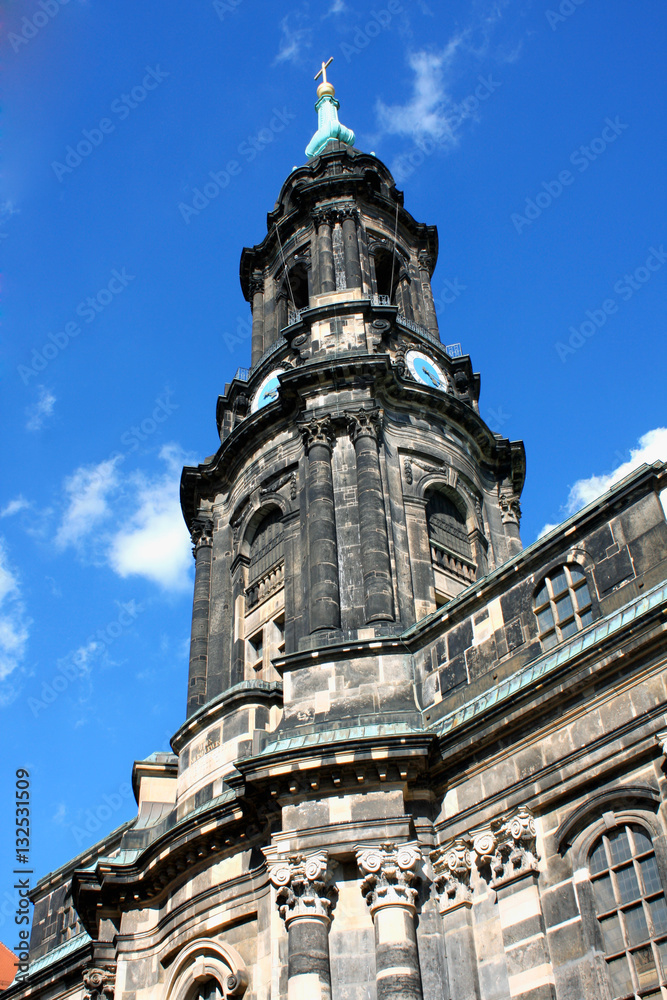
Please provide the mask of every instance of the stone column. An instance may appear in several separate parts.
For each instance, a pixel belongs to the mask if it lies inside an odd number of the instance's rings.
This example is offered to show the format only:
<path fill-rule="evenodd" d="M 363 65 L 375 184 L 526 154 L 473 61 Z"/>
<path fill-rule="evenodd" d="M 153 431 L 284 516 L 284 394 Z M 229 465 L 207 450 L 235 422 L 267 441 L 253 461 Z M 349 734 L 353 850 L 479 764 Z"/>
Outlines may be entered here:
<path fill-rule="evenodd" d="M 422 860 L 420 850 L 414 846 L 385 843 L 376 848 L 359 847 L 356 851 L 358 868 L 364 877 L 361 888 L 370 908 L 375 930 L 377 1000 L 423 1000 L 414 918 L 417 889 L 413 887 L 419 880 L 418 870 Z"/>
<path fill-rule="evenodd" d="M 405 266 L 402 266 L 398 276 L 398 285 L 397 289 L 396 302 L 399 312 L 409 320 L 414 320 L 410 291 L 410 276 Z"/>
<path fill-rule="evenodd" d="M 555 1000 L 555 978 L 550 958 L 538 884 L 539 873 L 535 823 L 531 812 L 526 807 L 521 807 L 508 816 L 491 825 L 491 831 L 476 836 L 473 847 L 477 856 L 478 868 L 496 894 L 511 996 L 515 1000 Z"/>
<path fill-rule="evenodd" d="M 213 522 L 211 518 L 199 518 L 193 526 L 191 534 L 194 546 L 195 568 L 195 578 L 190 649 L 187 712 L 188 717 L 205 702 L 208 645 Z"/>
<path fill-rule="evenodd" d="M 359 248 L 357 233 L 357 225 L 358 211 L 353 208 L 345 208 L 341 210 L 346 283 L 346 288 L 361 288 L 361 270 Z"/>
<path fill-rule="evenodd" d="M 332 220 L 329 213 L 320 211 L 314 215 L 314 220 L 317 230 L 319 274 L 318 290 L 319 294 L 332 292 L 336 290 L 335 272 L 334 265 L 332 235 Z"/>
<path fill-rule="evenodd" d="M 310 593 L 310 632 L 340 628 L 340 604 L 333 480 L 331 462 L 331 456 L 335 438 L 330 417 L 319 420 L 313 420 L 300 427 L 308 460 L 307 492 Z"/>
<path fill-rule="evenodd" d="M 394 620 L 393 597 L 387 527 L 378 452 L 379 410 L 346 413 L 351 438 L 355 449 L 356 463 L 361 555 L 364 587 L 366 622 Z"/>
<path fill-rule="evenodd" d="M 423 317 L 426 328 L 435 336 L 439 338 L 439 333 L 430 279 L 432 260 L 428 254 L 424 252 L 419 254 L 419 266 L 422 290 L 423 312 Z"/>
<path fill-rule="evenodd" d="M 520 528 L 521 508 L 519 498 L 515 496 L 511 489 L 503 489 L 500 493 L 498 502 L 501 512 L 501 518 L 505 535 L 507 540 L 507 545 L 510 558 L 523 549 L 520 534 Z"/>
<path fill-rule="evenodd" d="M 250 290 L 252 298 L 252 331 L 251 366 L 255 365 L 264 352 L 264 281 L 260 272 L 254 272 L 250 282 Z"/>
<path fill-rule="evenodd" d="M 440 911 L 442 915 L 449 977 L 450 1000 L 480 1000 L 478 966 L 472 918 L 472 891 L 470 885 L 472 858 L 469 841 L 458 839 L 445 848 L 440 848 L 430 853 L 435 876 L 435 885 L 439 895 Z"/>
<path fill-rule="evenodd" d="M 331 1000 L 331 978 L 328 937 L 331 907 L 336 891 L 332 884 L 326 851 L 311 856 L 293 855 L 275 862 L 270 869 L 269 877 L 277 892 L 277 903 L 288 932 L 288 1000 Z"/>

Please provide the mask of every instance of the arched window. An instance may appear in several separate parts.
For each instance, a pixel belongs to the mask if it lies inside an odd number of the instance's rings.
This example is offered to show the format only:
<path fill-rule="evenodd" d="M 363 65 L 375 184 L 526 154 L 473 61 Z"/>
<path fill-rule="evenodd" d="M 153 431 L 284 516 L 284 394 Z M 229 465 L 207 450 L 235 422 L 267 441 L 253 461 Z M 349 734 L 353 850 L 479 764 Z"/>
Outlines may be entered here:
<path fill-rule="evenodd" d="M 392 255 L 391 251 L 379 246 L 374 252 L 374 263 L 377 294 L 387 296 L 393 303 L 402 263 L 401 258 L 397 255 Z"/>
<path fill-rule="evenodd" d="M 271 659 L 284 651 L 284 553 L 282 515 L 280 510 L 274 508 L 260 521 L 251 540 L 247 571 L 246 598 L 244 633 L 246 637 L 246 661 L 255 673 L 269 668 Z"/>
<path fill-rule="evenodd" d="M 434 575 L 436 605 L 440 607 L 476 579 L 476 566 L 473 560 L 472 550 L 467 527 L 465 514 L 450 497 L 440 490 L 432 490 L 427 493 L 426 514 L 430 549 Z"/>
<path fill-rule="evenodd" d="M 592 622 L 593 617 L 590 592 L 585 574 L 578 566 L 566 565 L 555 570 L 544 579 L 534 599 L 534 611 L 537 618 L 540 639 L 544 648 L 548 650 Z"/>
<path fill-rule="evenodd" d="M 197 984 L 193 990 L 188 1000 L 223 1000 L 224 996 L 221 986 L 217 979 L 212 978 Z"/>
<path fill-rule="evenodd" d="M 660 983 L 667 985 L 667 904 L 650 836 L 644 827 L 634 823 L 625 823 L 605 833 L 595 841 L 589 854 L 589 868 L 598 917 L 604 941 L 608 971 L 614 1000 L 630 1000 L 635 994 L 645 1000 L 661 1000 Z"/>

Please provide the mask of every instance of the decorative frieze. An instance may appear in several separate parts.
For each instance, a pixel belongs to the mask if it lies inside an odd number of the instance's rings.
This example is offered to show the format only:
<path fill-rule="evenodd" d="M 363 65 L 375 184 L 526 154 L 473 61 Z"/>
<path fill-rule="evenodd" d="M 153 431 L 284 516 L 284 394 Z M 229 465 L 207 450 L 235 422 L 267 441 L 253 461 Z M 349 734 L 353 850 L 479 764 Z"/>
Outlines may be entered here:
<path fill-rule="evenodd" d="M 287 924 L 296 917 L 314 917 L 329 921 L 331 908 L 338 892 L 332 882 L 332 873 L 329 867 L 327 852 L 322 851 L 308 856 L 298 854 L 290 855 L 273 863 L 269 871 L 270 881 L 277 890 L 277 902 L 280 914 Z"/>
<path fill-rule="evenodd" d="M 460 905 L 472 906 L 472 890 L 470 884 L 470 878 L 472 867 L 472 856 L 469 840 L 462 838 L 458 838 L 447 847 L 435 849 L 430 855 L 435 877 L 435 884 L 440 900 L 440 908 L 443 913 L 447 910 Z"/>
<path fill-rule="evenodd" d="M 383 843 L 377 847 L 369 848 L 358 847 L 356 853 L 358 867 L 363 876 L 361 890 L 372 912 L 382 906 L 399 905 L 404 906 L 414 911 L 414 906 L 417 895 L 417 886 L 421 878 L 420 872 L 422 861 L 421 851 L 413 845 L 396 845 L 392 843 Z"/>

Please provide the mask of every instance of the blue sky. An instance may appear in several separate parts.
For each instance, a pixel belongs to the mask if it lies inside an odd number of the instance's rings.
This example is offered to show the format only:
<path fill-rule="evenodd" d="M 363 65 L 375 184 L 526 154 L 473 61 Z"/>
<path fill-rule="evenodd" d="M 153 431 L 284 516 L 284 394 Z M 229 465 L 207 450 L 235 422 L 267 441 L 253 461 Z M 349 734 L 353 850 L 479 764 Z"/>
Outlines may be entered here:
<path fill-rule="evenodd" d="M 55 868 L 133 813 L 128 788 L 132 761 L 162 748 L 184 718 L 193 562 L 177 502 L 180 468 L 216 451 L 215 402 L 237 367 L 249 364 L 249 313 L 238 282 L 239 254 L 266 233 L 266 214 L 316 128 L 314 72 L 329 55 L 343 123 L 355 130 L 358 148 L 373 151 L 391 167 L 416 220 L 438 225 L 441 252 L 433 283 L 444 342 L 461 344 L 482 377 L 481 413 L 493 429 L 526 443 L 528 469 L 521 531 L 526 544 L 590 499 L 637 461 L 667 457 L 664 342 L 667 226 L 665 220 L 665 8 L 661 0 L 604 5 L 598 0 L 505 0 L 440 4 L 409 0 L 275 4 L 246 0 L 159 1 L 7 0 L 0 43 L 4 73 L 0 226 L 3 276 L 1 366 L 4 473 L 0 498 L 0 704 L 4 742 L 1 796 L 9 816 L 15 768 L 29 767 L 33 785 L 33 859 L 36 875 Z M 8 941 L 13 835 L 6 823 L 0 847 L 0 937 Z M 195 199 L 214 174 L 219 190 L 207 205 Z"/>

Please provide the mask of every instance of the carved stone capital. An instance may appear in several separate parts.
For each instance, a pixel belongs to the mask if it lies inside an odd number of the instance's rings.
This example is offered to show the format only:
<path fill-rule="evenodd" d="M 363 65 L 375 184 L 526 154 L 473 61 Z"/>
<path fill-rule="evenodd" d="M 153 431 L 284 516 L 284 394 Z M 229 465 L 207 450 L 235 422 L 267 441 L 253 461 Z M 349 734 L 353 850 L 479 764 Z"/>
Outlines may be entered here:
<path fill-rule="evenodd" d="M 212 547 L 213 520 L 210 515 L 200 514 L 194 522 L 190 531 L 195 557 L 199 547 Z"/>
<path fill-rule="evenodd" d="M 440 897 L 440 908 L 442 913 L 459 905 L 471 905 L 472 899 L 472 891 L 470 885 L 470 878 L 472 867 L 472 855 L 470 849 L 470 842 L 463 838 L 458 838 L 448 846 L 436 849 L 430 854 L 435 876 L 435 885 Z"/>
<path fill-rule="evenodd" d="M 341 222 L 346 219 L 352 219 L 356 222 L 359 217 L 359 212 L 355 205 L 346 205 L 338 208 L 338 216 Z"/>
<path fill-rule="evenodd" d="M 347 421 L 348 431 L 354 445 L 360 437 L 364 436 L 371 437 L 377 441 L 379 434 L 381 423 L 381 413 L 379 409 L 363 410 L 353 412 L 347 411 L 344 414 Z"/>
<path fill-rule="evenodd" d="M 335 443 L 335 432 L 330 417 L 327 416 L 321 419 L 315 419 L 300 425 L 299 429 L 302 435 L 305 449 L 308 454 L 313 445 L 320 444 L 327 446 L 331 452 Z"/>
<path fill-rule="evenodd" d="M 296 917 L 312 916 L 326 921 L 330 920 L 330 911 L 337 893 L 335 886 L 331 884 L 332 875 L 328 862 L 328 855 L 325 850 L 308 856 L 295 854 L 277 860 L 270 866 L 269 877 L 271 882 L 277 890 L 277 902 L 280 914 L 287 924 Z"/>
<path fill-rule="evenodd" d="M 503 524 L 509 523 L 520 524 L 521 516 L 521 508 L 519 499 L 512 494 L 504 492 L 499 495 L 498 503 L 501 510 L 502 520 Z"/>
<path fill-rule="evenodd" d="M 84 995 L 84 1000 L 113 1000 L 115 985 L 115 970 L 108 968 L 99 968 L 95 967 L 84 970 L 82 974 L 83 985 L 86 991 Z"/>
<path fill-rule="evenodd" d="M 396 845 L 392 843 L 384 843 L 376 847 L 357 847 L 356 854 L 358 867 L 363 876 L 361 890 L 372 912 L 383 906 L 399 905 L 407 908 L 414 912 L 417 893 L 416 886 L 420 880 L 419 870 L 422 862 L 421 850 L 413 845 Z"/>
<path fill-rule="evenodd" d="M 263 293 L 264 289 L 264 277 L 260 271 L 253 272 L 249 282 L 249 289 L 251 297 L 258 293 Z"/>
<path fill-rule="evenodd" d="M 477 857 L 477 864 L 481 873 L 489 882 L 492 888 L 496 888 L 517 876 L 532 871 L 537 872 L 540 858 L 536 848 L 536 826 L 531 811 L 525 807 L 521 807 L 508 816 L 493 823 L 489 831 L 485 831 L 476 836 L 472 847 Z"/>
<path fill-rule="evenodd" d="M 323 225 L 330 227 L 333 227 L 336 221 L 336 210 L 330 207 L 320 208 L 313 211 L 312 216 L 315 227 L 318 229 Z"/>

